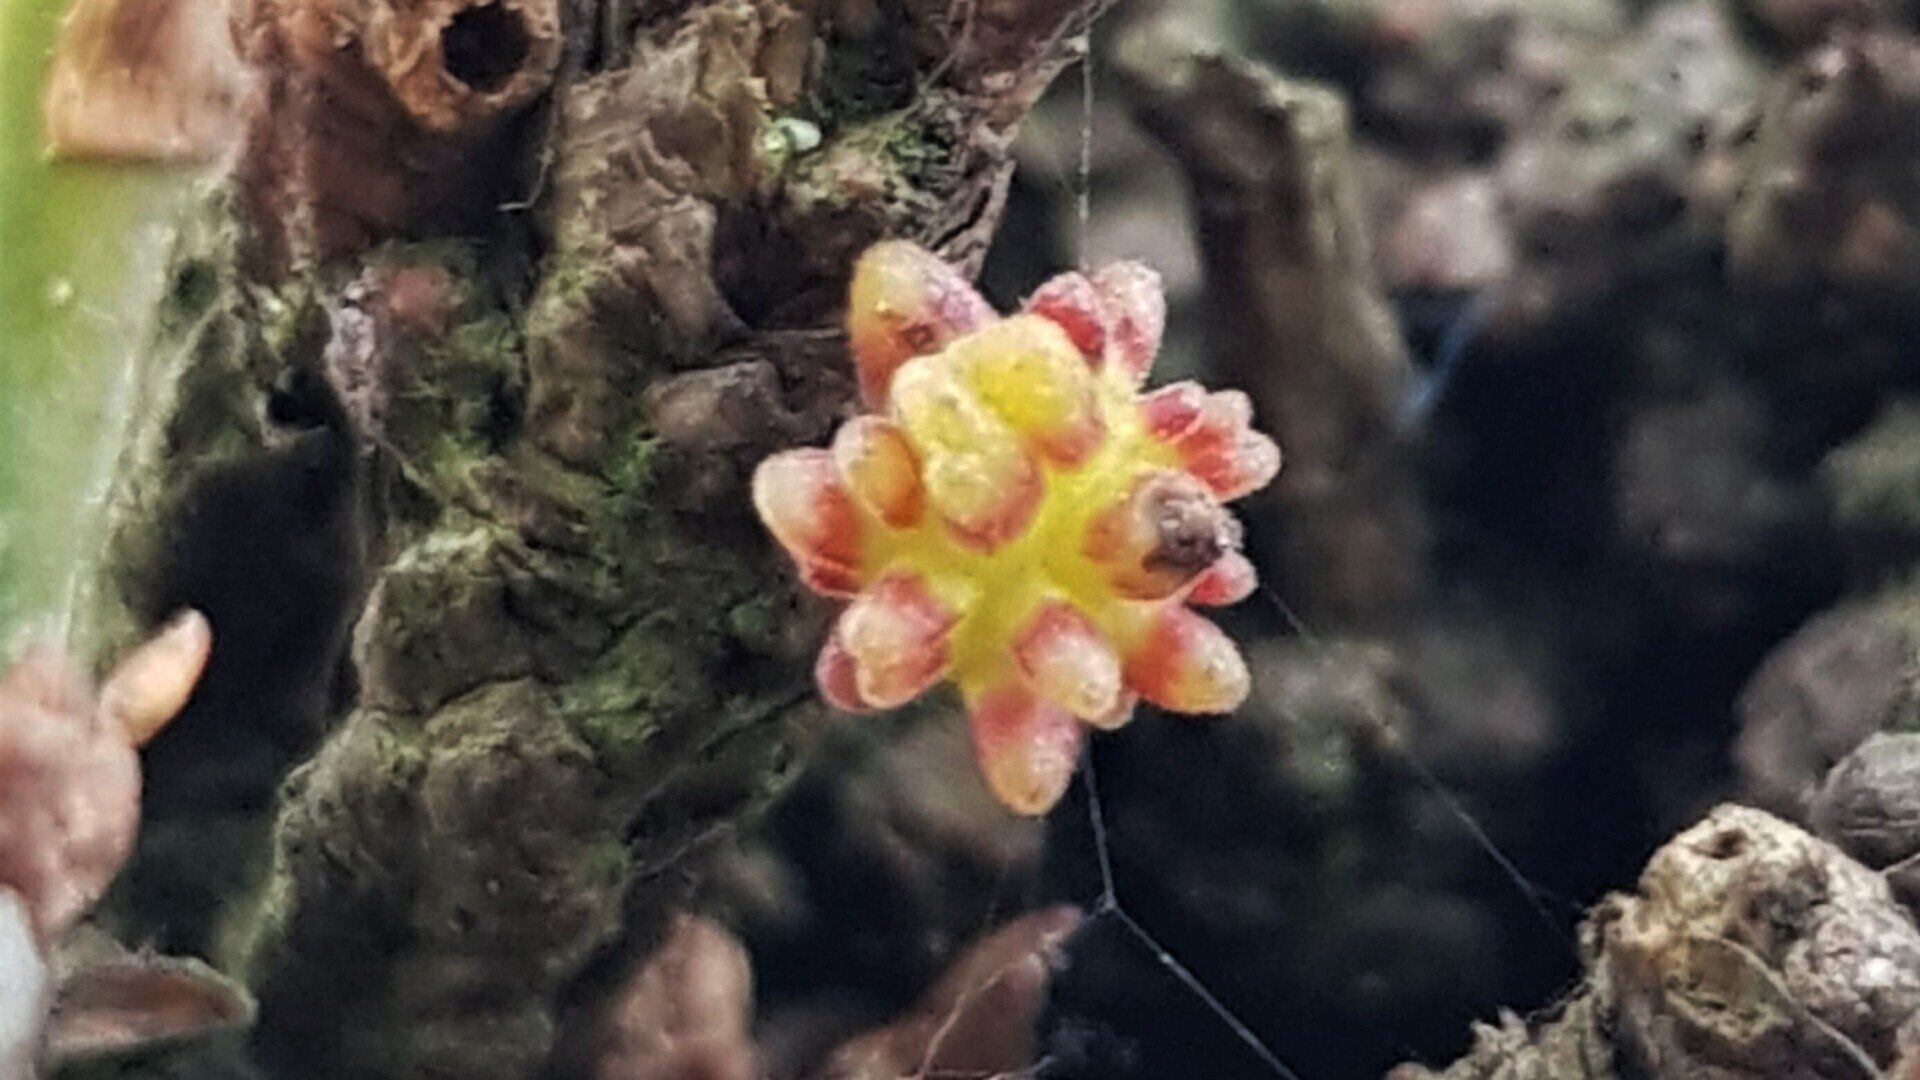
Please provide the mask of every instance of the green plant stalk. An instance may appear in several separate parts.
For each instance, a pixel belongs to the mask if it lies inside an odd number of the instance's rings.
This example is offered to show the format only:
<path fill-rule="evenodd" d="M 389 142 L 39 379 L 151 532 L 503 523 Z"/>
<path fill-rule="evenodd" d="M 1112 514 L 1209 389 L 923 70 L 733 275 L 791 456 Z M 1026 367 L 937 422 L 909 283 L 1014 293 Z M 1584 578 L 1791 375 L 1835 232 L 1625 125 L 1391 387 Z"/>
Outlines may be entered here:
<path fill-rule="evenodd" d="M 40 103 L 48 59 L 66 0 L 0 0 L 0 642 L 24 629 L 64 633 L 76 575 L 93 548 L 83 538 L 98 535 L 99 498 L 118 438 L 130 366 L 158 287 L 173 216 L 192 178 L 184 169 L 52 162 L 44 149 Z"/>

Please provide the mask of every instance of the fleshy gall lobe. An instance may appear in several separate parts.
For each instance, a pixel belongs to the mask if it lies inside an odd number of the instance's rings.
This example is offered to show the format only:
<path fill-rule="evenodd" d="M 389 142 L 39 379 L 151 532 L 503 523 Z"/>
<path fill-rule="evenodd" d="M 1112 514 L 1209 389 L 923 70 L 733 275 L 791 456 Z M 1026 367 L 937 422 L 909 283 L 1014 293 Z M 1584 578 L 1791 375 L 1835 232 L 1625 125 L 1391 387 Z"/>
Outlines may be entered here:
<path fill-rule="evenodd" d="M 763 461 L 754 478 L 755 507 L 811 589 L 848 601 L 819 657 L 815 676 L 826 701 L 847 712 L 895 708 L 943 681 L 955 682 L 967 707 L 981 773 L 998 800 L 1018 814 L 1044 814 L 1065 793 L 1086 727 L 1115 728 L 1144 700 L 1171 711 L 1202 714 L 1231 712 L 1248 694 L 1249 672 L 1231 639 L 1188 606 L 1234 604 L 1257 586 L 1253 565 L 1239 552 L 1240 526 L 1223 504 L 1266 486 L 1281 466 L 1278 446 L 1254 429 L 1246 396 L 1185 383 L 1141 393 L 1165 324 L 1165 304 L 1154 271 L 1133 262 L 1058 277 L 1037 289 L 1021 313 L 999 318 L 960 273 L 917 245 L 890 240 L 870 248 L 854 267 L 847 326 L 866 414 L 847 422 L 828 449 L 787 450 Z"/>

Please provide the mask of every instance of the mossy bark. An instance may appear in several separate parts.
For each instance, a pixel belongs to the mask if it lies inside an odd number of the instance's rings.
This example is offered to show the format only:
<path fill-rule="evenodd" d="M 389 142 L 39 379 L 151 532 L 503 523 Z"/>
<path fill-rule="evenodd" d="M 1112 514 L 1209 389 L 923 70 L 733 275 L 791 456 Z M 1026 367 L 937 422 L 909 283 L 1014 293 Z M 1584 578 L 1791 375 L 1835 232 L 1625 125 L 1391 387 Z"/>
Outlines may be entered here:
<path fill-rule="evenodd" d="M 507 1078 L 541 1073 L 566 999 L 603 949 L 653 930 L 698 852 L 778 791 L 822 714 L 805 677 L 820 610 L 800 597 L 751 518 L 744 478 L 769 449 L 823 438 L 848 407 L 848 366 L 834 324 L 850 257 L 880 235 L 912 236 L 966 262 L 981 255 L 1004 193 L 1012 128 L 1072 52 L 1071 37 L 1099 3 L 980 3 L 964 27 L 915 4 L 838 9 L 718 0 L 670 9 L 577 5 L 562 12 L 563 51 L 545 96 L 465 155 L 433 142 L 434 184 L 509 205 L 481 217 L 343 211 L 322 157 L 276 166 L 290 139 L 406 138 L 408 130 L 329 125 L 326 70 L 301 74 L 287 50 L 252 47 L 268 84 L 230 195 L 215 198 L 184 234 L 144 375 L 143 408 L 115 490 L 111 545 L 88 608 L 101 653 L 183 603 L 207 610 L 219 642 L 203 692 L 152 752 L 149 832 L 120 907 L 144 935 L 244 962 L 262 1006 L 253 1050 L 272 1076 Z"/>

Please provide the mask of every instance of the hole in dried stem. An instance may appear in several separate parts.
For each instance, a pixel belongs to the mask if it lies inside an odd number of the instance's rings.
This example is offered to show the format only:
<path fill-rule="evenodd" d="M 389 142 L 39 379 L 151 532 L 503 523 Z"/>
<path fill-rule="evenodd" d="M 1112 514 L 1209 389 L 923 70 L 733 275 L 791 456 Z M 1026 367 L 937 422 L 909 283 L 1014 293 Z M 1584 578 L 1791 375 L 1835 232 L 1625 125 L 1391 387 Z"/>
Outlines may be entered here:
<path fill-rule="evenodd" d="M 493 92 L 504 86 L 525 62 L 531 50 L 531 39 L 521 17 L 496 2 L 462 10 L 453 17 L 440 38 L 444 69 L 455 79 L 478 92 Z"/>

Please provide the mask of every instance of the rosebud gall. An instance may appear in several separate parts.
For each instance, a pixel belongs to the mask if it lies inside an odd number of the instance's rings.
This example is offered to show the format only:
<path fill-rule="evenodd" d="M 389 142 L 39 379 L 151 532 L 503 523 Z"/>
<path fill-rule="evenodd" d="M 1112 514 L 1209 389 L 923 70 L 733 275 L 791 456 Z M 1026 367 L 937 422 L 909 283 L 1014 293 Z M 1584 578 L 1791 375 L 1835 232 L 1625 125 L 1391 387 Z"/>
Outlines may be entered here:
<path fill-rule="evenodd" d="M 1248 693 L 1247 670 L 1230 638 L 1185 605 L 1235 603 L 1257 587 L 1253 567 L 1239 552 L 1240 525 L 1222 504 L 1269 481 L 1280 463 L 1277 446 L 1253 429 L 1246 395 L 1181 383 L 1143 396 L 1139 390 L 1165 325 L 1158 275 L 1136 263 L 1061 275 L 1037 289 L 1020 315 L 997 319 L 959 273 L 912 245 L 887 243 L 870 250 L 856 266 L 846 327 L 869 414 L 848 421 L 828 450 L 790 450 L 767 459 L 756 473 L 753 502 L 812 588 L 850 601 L 818 657 L 815 674 L 822 698 L 847 712 L 897 707 L 945 679 L 961 687 L 982 774 L 999 801 L 1018 814 L 1042 814 L 1060 798 L 1074 770 L 1085 728 L 1113 729 L 1129 721 L 1140 698 L 1179 712 L 1233 710 Z"/>

